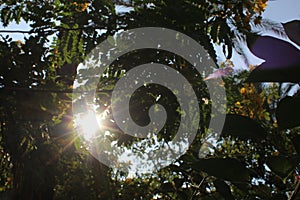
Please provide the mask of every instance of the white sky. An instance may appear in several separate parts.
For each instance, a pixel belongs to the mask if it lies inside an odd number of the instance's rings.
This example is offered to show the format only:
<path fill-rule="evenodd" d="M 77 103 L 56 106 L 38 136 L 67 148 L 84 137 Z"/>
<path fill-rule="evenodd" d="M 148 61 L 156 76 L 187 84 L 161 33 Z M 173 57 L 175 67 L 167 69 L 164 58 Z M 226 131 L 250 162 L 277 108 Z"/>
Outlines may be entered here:
<path fill-rule="evenodd" d="M 267 7 L 264 13 L 263 12 L 263 17 L 274 20 L 274 21 L 283 22 L 283 23 L 295 19 L 299 19 L 300 21 L 300 0 L 269 0 Z"/>

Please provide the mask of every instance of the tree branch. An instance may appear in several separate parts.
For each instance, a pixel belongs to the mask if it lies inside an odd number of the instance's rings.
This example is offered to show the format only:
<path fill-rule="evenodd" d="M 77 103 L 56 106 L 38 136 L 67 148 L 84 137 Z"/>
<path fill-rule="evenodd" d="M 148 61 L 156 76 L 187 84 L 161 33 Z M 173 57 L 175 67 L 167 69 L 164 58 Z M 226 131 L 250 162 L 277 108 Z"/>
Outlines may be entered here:
<path fill-rule="evenodd" d="M 31 31 L 27 31 L 17 30 L 0 30 L 0 33 L 21 33 L 26 34 L 33 33 Z"/>
<path fill-rule="evenodd" d="M 57 90 L 53 89 L 49 89 L 31 88 L 26 88 L 8 87 L 2 87 L 4 88 L 0 88 L 0 91 L 6 90 L 11 91 L 23 91 L 27 92 L 44 93 L 76 93 L 83 93 L 90 92 L 93 90 L 84 90 L 80 91 L 71 89 Z M 96 92 L 107 92 L 109 93 L 113 90 L 103 90 L 99 89 L 101 90 L 96 90 Z"/>

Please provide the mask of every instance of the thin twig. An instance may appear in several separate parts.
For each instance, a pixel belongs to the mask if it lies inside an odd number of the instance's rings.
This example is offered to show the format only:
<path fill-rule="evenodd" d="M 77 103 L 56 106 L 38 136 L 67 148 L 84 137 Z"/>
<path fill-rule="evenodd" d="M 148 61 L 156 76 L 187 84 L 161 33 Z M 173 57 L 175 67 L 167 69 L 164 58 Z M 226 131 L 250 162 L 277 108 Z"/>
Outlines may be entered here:
<path fill-rule="evenodd" d="M 191 198 L 191 200 L 192 200 L 196 197 L 198 190 L 204 182 L 206 180 L 207 176 L 203 177 L 203 178 L 195 190 Z"/>
<path fill-rule="evenodd" d="M 297 193 L 299 192 L 300 186 L 300 179 L 298 179 L 297 182 L 297 184 L 290 198 L 288 199 L 291 200 L 296 200 Z"/>

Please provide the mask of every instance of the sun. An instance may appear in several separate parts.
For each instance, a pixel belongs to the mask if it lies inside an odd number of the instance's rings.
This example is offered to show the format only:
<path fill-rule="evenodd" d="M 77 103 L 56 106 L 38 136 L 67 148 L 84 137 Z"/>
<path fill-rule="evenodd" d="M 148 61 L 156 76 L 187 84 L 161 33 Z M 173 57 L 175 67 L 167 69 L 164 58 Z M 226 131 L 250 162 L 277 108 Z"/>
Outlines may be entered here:
<path fill-rule="evenodd" d="M 98 117 L 94 111 L 90 110 L 88 110 L 85 114 L 78 118 L 77 117 L 76 123 L 79 129 L 80 129 L 80 133 L 84 138 L 86 140 L 90 141 L 95 137 L 97 132 L 100 130 L 101 126 L 101 121 L 100 117 Z"/>

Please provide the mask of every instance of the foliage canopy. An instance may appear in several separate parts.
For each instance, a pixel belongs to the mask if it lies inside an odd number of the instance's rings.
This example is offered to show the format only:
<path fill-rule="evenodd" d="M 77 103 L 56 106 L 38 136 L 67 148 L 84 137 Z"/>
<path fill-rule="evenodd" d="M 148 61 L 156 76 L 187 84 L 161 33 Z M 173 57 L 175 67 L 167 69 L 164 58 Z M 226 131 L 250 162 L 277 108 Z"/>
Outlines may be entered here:
<path fill-rule="evenodd" d="M 111 112 L 109 102 L 114 84 L 132 67 L 143 63 L 158 62 L 176 69 L 191 81 L 201 107 L 201 117 L 199 133 L 186 154 L 179 158 L 175 163 L 152 174 L 132 176 L 110 169 L 93 158 L 84 147 L 85 142 L 83 138 L 75 133 L 72 118 L 72 89 L 77 67 L 92 50 L 96 46 L 119 31 L 148 26 L 164 27 L 179 31 L 191 37 L 202 45 L 221 69 L 230 66 L 233 49 L 239 51 L 237 40 L 249 37 L 252 32 L 252 27 L 261 23 L 261 15 L 267 5 L 267 0 L 249 0 L 245 1 L 227 0 L 166 0 L 152 1 L 72 0 L 34 0 L 18 2 L 14 0 L 1 1 L 1 21 L 4 27 L 13 22 L 25 21 L 32 28 L 25 35 L 24 41 L 16 41 L 10 36 L 0 32 L 0 112 L 0 168 L 0 199 L 178 199 L 224 199 L 233 200 L 268 199 L 273 200 L 300 199 L 297 193 L 300 184 L 299 179 L 300 143 L 298 109 L 300 104 L 298 96 L 287 96 L 287 92 L 295 85 L 283 83 L 272 83 L 268 85 L 246 82 L 249 72 L 236 73 L 225 78 L 224 82 L 227 94 L 227 116 L 221 136 L 214 147 L 207 148 L 211 151 L 205 158 L 199 156 L 199 150 L 203 143 L 203 137 L 208 131 L 211 105 L 208 92 L 203 80 L 182 57 L 170 54 L 170 52 L 145 49 L 142 54 L 131 52 L 115 61 L 107 71 L 108 76 L 102 77 L 97 102 L 102 105 L 99 112 Z M 159 135 L 160 139 L 170 139 L 176 131 L 179 118 L 181 113 L 174 95 L 164 88 L 156 86 L 145 86 L 134 93 L 131 101 L 136 107 L 131 109 L 134 120 L 140 124 L 148 124 L 147 109 L 160 94 L 160 104 L 166 107 L 168 118 L 167 124 Z M 112 118 L 107 118 L 103 123 L 112 130 L 112 140 L 121 146 L 127 146 L 135 142 L 135 138 L 121 133 Z M 220 61 L 213 45 L 220 45 L 228 60 Z M 129 11 L 123 11 L 126 7 Z"/>

